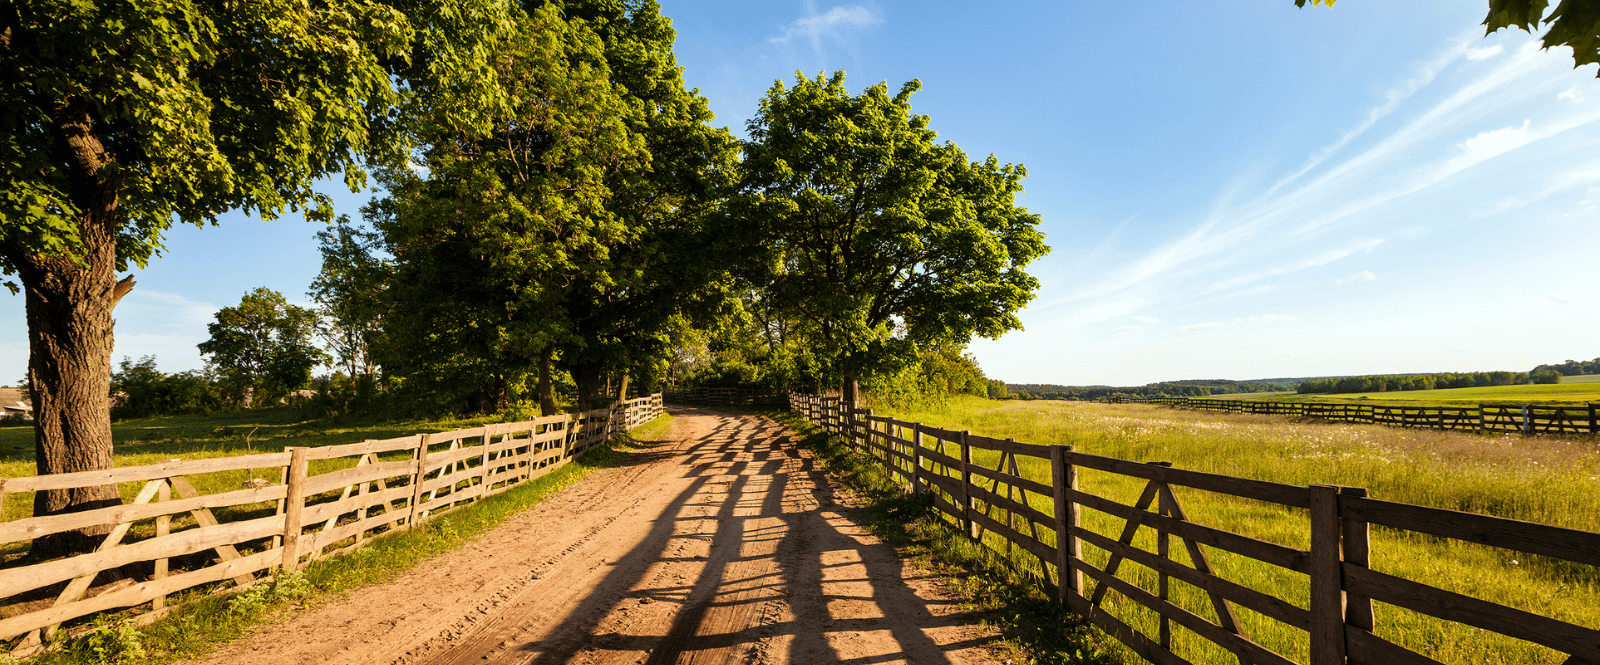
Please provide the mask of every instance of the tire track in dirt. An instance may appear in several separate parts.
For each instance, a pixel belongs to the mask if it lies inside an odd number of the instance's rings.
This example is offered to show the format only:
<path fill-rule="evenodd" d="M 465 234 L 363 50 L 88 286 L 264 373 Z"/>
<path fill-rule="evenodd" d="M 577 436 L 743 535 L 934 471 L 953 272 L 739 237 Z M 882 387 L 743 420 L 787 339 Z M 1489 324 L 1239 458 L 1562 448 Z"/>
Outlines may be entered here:
<path fill-rule="evenodd" d="M 881 545 L 834 503 L 831 486 L 791 434 L 770 418 L 700 409 L 673 409 L 678 418 L 668 438 L 623 454 L 620 466 L 600 470 L 462 547 L 390 582 L 363 589 L 227 647 L 198 663 L 305 663 L 422 665 L 583 663 L 989 663 L 992 634 L 938 593 L 933 581 L 909 571 L 891 548 Z"/>

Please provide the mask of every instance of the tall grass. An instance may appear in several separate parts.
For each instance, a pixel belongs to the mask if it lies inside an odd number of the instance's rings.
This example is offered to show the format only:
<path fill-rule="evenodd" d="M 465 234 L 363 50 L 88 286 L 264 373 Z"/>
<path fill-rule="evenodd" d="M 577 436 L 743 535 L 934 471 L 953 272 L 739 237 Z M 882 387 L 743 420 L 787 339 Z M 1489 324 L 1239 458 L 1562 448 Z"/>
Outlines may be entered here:
<path fill-rule="evenodd" d="M 1169 461 L 1179 468 L 1299 485 L 1326 484 L 1366 487 L 1375 498 L 1600 531 L 1600 451 L 1594 439 L 1500 436 L 1295 421 L 1291 418 L 1178 410 L 1146 405 L 1115 405 L 1072 402 L 997 402 L 973 398 L 953 400 L 942 409 L 896 410 L 895 418 L 1038 444 L 1068 444 L 1083 452 L 1140 461 Z M 1383 529 L 1373 529 L 1373 568 L 1387 573 L 1584 626 L 1600 628 L 1600 570 L 1513 552 Z M 1446 663 L 1560 663 L 1562 658 L 1548 649 L 1380 604 L 1377 634 Z M 1178 487 L 1179 499 L 1190 520 L 1299 549 L 1309 547 L 1309 525 L 1304 511 Z M 1305 576 L 1218 550 L 1209 550 L 1212 565 L 1221 577 L 1307 607 L 1309 582 Z M 1304 663 L 1308 649 L 1305 632 L 1238 608 L 1244 632 L 1258 642 Z M 1144 486 L 1143 481 L 1107 473 L 1083 471 L 1084 490 L 1131 504 Z M 1236 658 L 1184 629 L 1174 627 L 1174 649 L 1194 662 L 1237 662 Z M 1111 593 L 1108 609 L 1150 635 L 1156 635 L 1157 615 Z M 1174 581 L 1174 603 L 1215 621 L 1209 599 L 1197 589 Z M 1084 509 L 1084 527 L 1115 538 L 1124 527 L 1121 519 Z M 1124 562 L 1122 576 L 1154 590 L 1154 571 Z M 1049 470 L 1043 461 L 1024 462 L 1023 475 L 1048 483 Z M 1099 567 L 1109 558 L 1104 551 L 1085 545 L 1085 558 Z M 1154 552 L 1155 533 L 1143 528 L 1135 544 Z M 1191 565 L 1180 541 L 1172 542 L 1173 560 Z M 1034 505 L 1049 513 L 1048 499 L 1039 497 Z M 993 453 L 974 460 L 994 467 Z"/>

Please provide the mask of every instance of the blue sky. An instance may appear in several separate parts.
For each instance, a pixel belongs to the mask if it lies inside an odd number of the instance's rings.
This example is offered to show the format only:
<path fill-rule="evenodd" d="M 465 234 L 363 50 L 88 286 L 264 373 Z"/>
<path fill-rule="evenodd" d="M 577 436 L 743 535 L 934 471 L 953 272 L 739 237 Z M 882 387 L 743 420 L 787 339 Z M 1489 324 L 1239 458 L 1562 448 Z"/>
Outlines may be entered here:
<path fill-rule="evenodd" d="M 1020 203 L 1041 216 L 1053 253 L 1030 268 L 1044 285 L 1021 317 L 1027 329 L 971 345 L 987 374 L 1013 382 L 1129 385 L 1188 378 L 1253 378 L 1345 374 L 1529 369 L 1539 363 L 1600 356 L 1600 223 L 1600 88 L 1594 65 L 1574 70 L 1567 50 L 1542 51 L 1520 30 L 1483 37 L 1484 2 L 1343 0 L 1333 8 L 1294 8 L 1292 0 L 1188 3 L 921 2 L 851 4 L 662 1 L 678 32 L 678 56 L 688 81 L 709 98 L 718 121 L 739 133 L 773 80 L 845 69 L 851 89 L 922 80 L 912 105 L 975 160 L 991 154 L 1029 169 Z M 266 222 L 228 214 L 217 227 L 176 229 L 117 312 L 117 357 L 155 354 L 167 372 L 199 367 L 198 344 L 213 313 L 259 285 L 301 300 L 318 267 L 314 225 L 293 218 Z M 21 297 L 0 296 L 0 383 L 25 372 L 26 340 Z M 368 194 L 339 193 L 341 211 L 354 215 Z"/>

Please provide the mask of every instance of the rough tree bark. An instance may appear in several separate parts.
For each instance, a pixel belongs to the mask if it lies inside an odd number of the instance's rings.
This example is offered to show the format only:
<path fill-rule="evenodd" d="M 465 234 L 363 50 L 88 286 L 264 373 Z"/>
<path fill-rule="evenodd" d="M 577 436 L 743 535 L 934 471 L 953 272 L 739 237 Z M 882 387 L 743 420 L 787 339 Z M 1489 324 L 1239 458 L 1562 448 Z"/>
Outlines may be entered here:
<path fill-rule="evenodd" d="M 80 256 L 45 256 L 6 248 L 8 260 L 15 266 L 24 290 L 29 333 L 29 379 L 33 387 L 36 468 L 39 475 L 108 469 L 114 465 L 109 406 L 114 307 L 135 285 L 131 277 L 117 281 L 117 237 L 123 222 L 118 206 L 119 179 L 114 162 L 91 130 L 87 108 L 64 108 L 56 113 L 57 155 L 69 173 L 82 247 Z M 39 516 L 73 512 L 121 503 L 115 484 L 91 487 L 40 492 L 35 495 L 34 515 Z M 37 560 L 93 550 L 109 528 L 100 528 L 59 534 L 33 541 L 29 556 Z"/>
<path fill-rule="evenodd" d="M 551 367 L 554 350 L 552 346 L 545 349 L 540 357 L 539 364 L 538 394 L 540 403 L 540 410 L 541 416 L 551 416 L 557 413 L 553 395 L 553 387 L 551 379 Z"/>
<path fill-rule="evenodd" d="M 842 400 L 847 407 L 851 409 L 856 409 L 861 408 L 862 402 L 858 380 L 852 378 L 844 380 L 842 388 Z"/>
<path fill-rule="evenodd" d="M 602 374 L 602 368 L 597 364 L 580 364 L 572 367 L 571 372 L 578 389 L 580 406 L 581 410 L 593 409 L 602 404 L 604 388 L 604 380 Z"/>

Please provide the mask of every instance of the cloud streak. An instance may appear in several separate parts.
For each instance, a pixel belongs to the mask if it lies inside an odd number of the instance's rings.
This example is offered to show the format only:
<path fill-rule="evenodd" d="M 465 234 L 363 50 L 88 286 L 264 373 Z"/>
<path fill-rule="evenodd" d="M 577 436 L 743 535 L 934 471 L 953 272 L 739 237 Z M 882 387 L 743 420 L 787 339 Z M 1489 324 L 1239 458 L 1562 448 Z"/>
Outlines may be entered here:
<path fill-rule="evenodd" d="M 814 5 L 807 3 L 805 16 L 781 27 L 778 34 L 767 39 L 769 43 L 786 46 L 806 44 L 819 56 L 824 52 L 824 43 L 844 41 L 853 35 L 882 24 L 883 20 L 880 12 L 873 8 L 861 5 L 834 6 L 825 12 L 818 13 Z"/>

